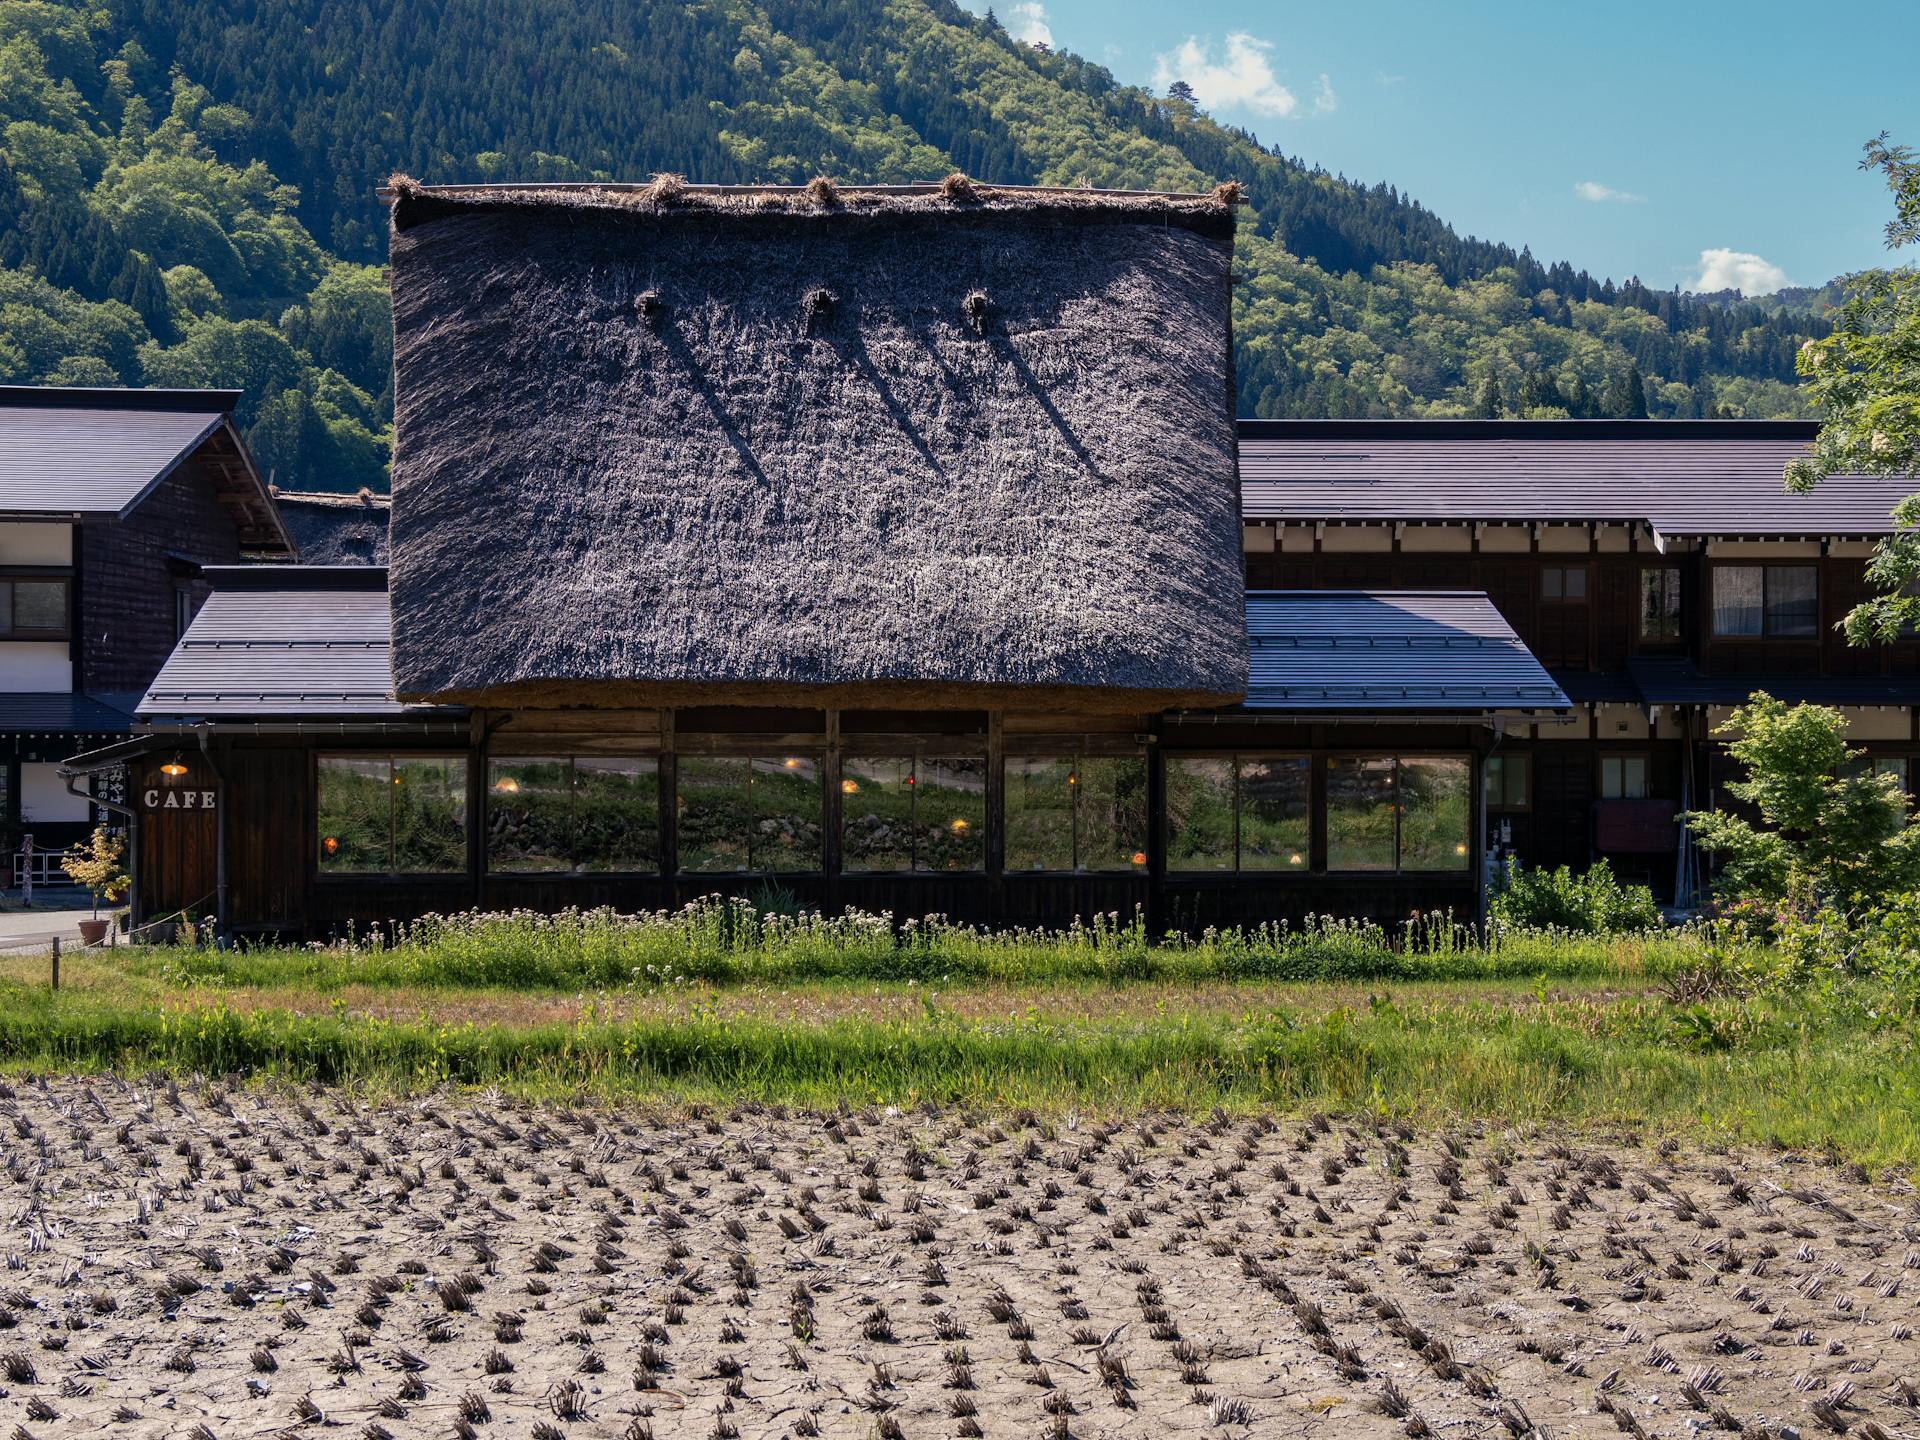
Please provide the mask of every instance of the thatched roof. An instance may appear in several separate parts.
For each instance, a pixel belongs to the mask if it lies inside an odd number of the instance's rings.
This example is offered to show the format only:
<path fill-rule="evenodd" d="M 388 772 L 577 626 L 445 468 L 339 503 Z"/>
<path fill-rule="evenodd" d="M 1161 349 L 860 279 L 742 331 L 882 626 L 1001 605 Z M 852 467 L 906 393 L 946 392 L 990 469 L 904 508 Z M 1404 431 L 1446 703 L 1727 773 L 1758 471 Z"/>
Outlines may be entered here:
<path fill-rule="evenodd" d="M 387 497 L 364 491 L 355 494 L 277 491 L 275 497 L 282 520 L 297 545 L 302 564 L 314 566 L 362 565 L 385 566 L 388 558 L 389 503 Z"/>
<path fill-rule="evenodd" d="M 963 705 L 1066 702 L 1119 709 L 1236 700 L 1246 683 L 1229 303 L 1233 198 L 924 186 L 882 190 L 527 187 L 433 190 L 398 180 L 392 190 L 396 403 L 391 562 L 396 686 L 402 697 L 499 704 L 796 703 Z"/>

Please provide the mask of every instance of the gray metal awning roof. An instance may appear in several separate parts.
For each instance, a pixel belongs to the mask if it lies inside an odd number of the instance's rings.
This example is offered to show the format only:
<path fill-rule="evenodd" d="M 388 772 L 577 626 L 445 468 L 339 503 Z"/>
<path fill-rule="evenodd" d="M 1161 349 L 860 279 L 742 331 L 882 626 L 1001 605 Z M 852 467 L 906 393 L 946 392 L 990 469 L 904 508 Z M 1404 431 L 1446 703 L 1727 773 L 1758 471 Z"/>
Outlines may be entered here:
<path fill-rule="evenodd" d="M 1766 674 L 1703 674 L 1692 661 L 1683 657 L 1642 657 L 1629 658 L 1628 671 L 1644 705 L 1740 705 L 1759 690 L 1786 702 L 1849 706 L 1920 706 L 1920 677 Z"/>
<path fill-rule="evenodd" d="M 0 515 L 18 518 L 125 517 L 189 457 L 196 457 L 233 522 L 243 551 L 258 554 L 292 554 L 294 548 L 232 417 L 238 391 L 0 386 Z"/>
<path fill-rule="evenodd" d="M 1468 592 L 1271 591 L 1249 593 L 1246 603 L 1250 648 L 1249 686 L 1244 708 L 1249 711 L 1399 711 L 1483 713 L 1491 711 L 1565 711 L 1571 702 L 1484 594 Z"/>
<path fill-rule="evenodd" d="M 27 733 L 55 733 L 68 732 L 79 735 L 104 735 L 126 733 L 133 722 L 131 713 L 101 699 L 81 693 L 41 693 L 0 694 L 0 732 Z"/>
<path fill-rule="evenodd" d="M 1241 421 L 1239 451 L 1244 517 L 1297 522 L 1644 523 L 1659 536 L 1741 535 L 1780 536 L 1880 535 L 1895 530 L 1890 512 L 1913 486 L 1894 477 L 1834 476 L 1806 495 L 1786 492 L 1782 476 L 1789 461 L 1804 454 L 1818 427 L 1811 422 L 1667 421 L 1545 421 Z"/>
<path fill-rule="evenodd" d="M 213 591 L 139 704 L 141 719 L 404 716 L 431 713 L 433 707 L 406 706 L 393 699 L 390 660 L 390 619 L 385 568 L 366 566 L 328 567 L 256 566 L 208 568 Z"/>

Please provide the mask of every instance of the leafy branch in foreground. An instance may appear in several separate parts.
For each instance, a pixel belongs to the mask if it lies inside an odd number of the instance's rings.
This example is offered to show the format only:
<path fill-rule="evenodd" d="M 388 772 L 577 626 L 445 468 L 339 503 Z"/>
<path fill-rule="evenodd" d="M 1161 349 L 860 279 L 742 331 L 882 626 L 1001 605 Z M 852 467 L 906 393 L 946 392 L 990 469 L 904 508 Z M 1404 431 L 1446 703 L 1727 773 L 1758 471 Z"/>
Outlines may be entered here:
<path fill-rule="evenodd" d="M 1846 741 L 1846 720 L 1837 709 L 1814 705 L 1791 705 L 1758 691 L 1714 733 L 1733 736 L 1728 752 L 1747 769 L 1747 778 L 1729 783 L 1726 790 L 1758 811 L 1759 823 L 1726 811 L 1691 812 L 1684 817 L 1703 850 L 1722 857 L 1721 888 L 1734 897 L 1779 901 L 1790 896 L 1806 896 L 1848 912 L 1876 906 L 1888 897 L 1920 887 L 1920 827 L 1912 823 L 1908 801 L 1892 775 L 1875 773 Z"/>
<path fill-rule="evenodd" d="M 1789 489 L 1805 492 L 1834 474 L 1870 474 L 1913 481 L 1920 472 L 1920 270 L 1911 265 L 1871 270 L 1848 277 L 1849 298 L 1836 310 L 1833 334 L 1803 344 L 1797 360 L 1824 422 L 1809 454 L 1792 462 L 1785 473 Z M 1920 623 L 1920 494 L 1901 501 L 1892 514 L 1900 531 L 1883 541 L 1869 567 L 1868 577 L 1879 593 L 1851 611 L 1843 624 L 1849 641 L 1856 645 L 1893 640 Z M 1866 145 L 1862 168 L 1882 171 L 1895 202 L 1895 217 L 1886 226 L 1888 248 L 1897 249 L 1920 241 L 1920 159 L 1911 147 L 1891 145 L 1884 133 Z"/>

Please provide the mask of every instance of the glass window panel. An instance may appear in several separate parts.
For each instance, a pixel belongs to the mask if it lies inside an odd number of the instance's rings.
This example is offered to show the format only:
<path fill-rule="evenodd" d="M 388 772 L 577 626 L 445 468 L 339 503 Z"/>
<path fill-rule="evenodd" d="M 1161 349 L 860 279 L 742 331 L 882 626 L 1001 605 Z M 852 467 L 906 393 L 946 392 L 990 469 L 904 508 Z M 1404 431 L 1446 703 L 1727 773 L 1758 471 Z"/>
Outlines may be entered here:
<path fill-rule="evenodd" d="M 1563 598 L 1562 587 L 1563 572 L 1558 567 L 1544 567 L 1541 572 L 1541 591 L 1542 599 L 1548 601 L 1558 601 Z"/>
<path fill-rule="evenodd" d="M 1393 759 L 1332 757 L 1327 764 L 1327 840 L 1330 871 L 1389 870 L 1395 868 L 1396 838 L 1396 807 Z"/>
<path fill-rule="evenodd" d="M 1908 789 L 1909 773 L 1909 762 L 1907 757 L 1883 757 L 1875 757 L 1872 763 L 1873 773 L 1877 775 L 1890 775 L 1895 778 L 1898 788 L 1903 792 Z"/>
<path fill-rule="evenodd" d="M 1766 571 L 1766 626 L 1768 634 L 1787 637 L 1809 637 L 1818 635 L 1817 567 L 1772 567 Z"/>
<path fill-rule="evenodd" d="M 397 873 L 459 873 L 467 867 L 466 809 L 467 801 L 467 761 L 458 757 L 394 757 L 393 761 L 393 870 Z"/>
<path fill-rule="evenodd" d="M 923 871 L 978 871 L 985 868 L 985 804 L 987 769 L 984 757 L 935 758 L 922 756 L 915 771 L 916 869 Z"/>
<path fill-rule="evenodd" d="M 492 759 L 488 766 L 487 813 L 487 864 L 490 871 L 516 873 L 567 871 L 570 867 L 571 796 L 571 766 L 566 758 Z"/>
<path fill-rule="evenodd" d="M 1072 870 L 1074 861 L 1073 824 L 1074 764 L 1070 759 L 1019 757 L 1005 761 L 1005 866 L 1008 871 Z"/>
<path fill-rule="evenodd" d="M 1576 567 L 1565 570 L 1564 589 L 1564 598 L 1570 602 L 1580 602 L 1586 600 L 1587 582 L 1587 570 L 1583 567 Z"/>
<path fill-rule="evenodd" d="M 1466 869 L 1469 863 L 1470 815 L 1470 762 L 1464 757 L 1420 757 L 1401 760 L 1399 770 L 1402 812 L 1400 822 L 1400 869 L 1410 871 L 1454 871 Z"/>
<path fill-rule="evenodd" d="M 576 757 L 574 761 L 573 860 L 579 870 L 591 872 L 657 872 L 660 866 L 658 761 L 652 757 Z"/>
<path fill-rule="evenodd" d="M 759 757 L 751 761 L 754 826 L 750 836 L 750 863 L 753 870 L 784 873 L 821 871 L 822 865 L 823 794 L 820 757 L 811 756 Z"/>
<path fill-rule="evenodd" d="M 0 635 L 6 635 L 12 632 L 13 596 L 13 587 L 11 581 L 0 581 Z"/>
<path fill-rule="evenodd" d="M 1148 824 L 1146 763 L 1143 756 L 1120 757 L 1083 757 L 1078 770 L 1077 864 L 1079 869 L 1099 871 L 1146 871 Z"/>
<path fill-rule="evenodd" d="M 1240 805 L 1240 869 L 1247 870 L 1305 871 L 1308 867 L 1310 806 L 1310 763 L 1304 756 L 1268 759 L 1241 759 L 1239 763 Z"/>
<path fill-rule="evenodd" d="M 67 582 L 60 580 L 22 580 L 14 582 L 12 627 L 19 632 L 37 632 L 64 633 L 67 625 Z"/>
<path fill-rule="evenodd" d="M 1174 872 L 1229 871 L 1235 869 L 1234 762 L 1228 758 L 1169 758 L 1165 764 L 1167 824 L 1167 869 Z"/>
<path fill-rule="evenodd" d="M 1762 568 L 1747 566 L 1720 566 L 1713 571 L 1714 633 L 1724 637 L 1756 637 L 1762 634 L 1762 622 L 1764 582 Z"/>
<path fill-rule="evenodd" d="M 392 779 L 389 758 L 382 757 L 320 756 L 317 768 L 318 869 L 323 873 L 384 873 L 390 869 L 391 811 Z"/>
<path fill-rule="evenodd" d="M 1647 763 L 1644 756 L 1608 756 L 1601 759 L 1601 795 L 1603 799 L 1645 799 L 1647 792 Z"/>
<path fill-rule="evenodd" d="M 744 871 L 749 868 L 748 836 L 754 822 L 748 759 L 740 757 L 682 756 L 677 763 L 678 786 L 679 864 L 682 871 L 696 873 Z"/>
<path fill-rule="evenodd" d="M 1680 640 L 1680 598 L 1681 578 L 1678 570 L 1671 567 L 1642 569 L 1640 585 L 1640 637 L 1644 640 L 1659 642 Z"/>
<path fill-rule="evenodd" d="M 1492 756 L 1486 762 L 1486 803 L 1492 808 L 1527 808 L 1528 802 L 1529 764 L 1524 756 Z"/>
<path fill-rule="evenodd" d="M 915 783 L 913 760 L 909 757 L 849 758 L 843 761 L 841 809 L 842 819 L 842 870 L 849 872 L 907 871 L 913 868 Z"/>

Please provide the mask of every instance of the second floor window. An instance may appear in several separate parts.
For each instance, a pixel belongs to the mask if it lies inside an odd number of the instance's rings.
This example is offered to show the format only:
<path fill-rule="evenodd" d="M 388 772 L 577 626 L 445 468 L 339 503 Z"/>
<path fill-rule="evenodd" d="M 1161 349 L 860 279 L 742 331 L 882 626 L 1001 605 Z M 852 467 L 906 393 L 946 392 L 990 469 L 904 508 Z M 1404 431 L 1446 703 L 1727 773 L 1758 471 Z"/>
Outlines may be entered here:
<path fill-rule="evenodd" d="M 1681 627 L 1681 572 L 1675 567 L 1644 568 L 1640 573 L 1639 637 L 1644 642 L 1677 642 L 1683 638 Z"/>
<path fill-rule="evenodd" d="M 1600 759 L 1600 798 L 1609 800 L 1624 799 L 1638 800 L 1647 798 L 1647 758 L 1641 755 L 1610 755 Z"/>
<path fill-rule="evenodd" d="M 1818 571 L 1814 565 L 1800 566 L 1719 566 L 1713 572 L 1714 634 L 1722 638 L 1810 638 L 1818 635 Z"/>
<path fill-rule="evenodd" d="M 68 581 L 63 578 L 0 577 L 0 639 L 62 639 L 68 637 Z"/>
<path fill-rule="evenodd" d="M 1547 566 L 1541 570 L 1541 599 L 1550 603 L 1585 603 L 1587 599 L 1587 567 Z"/>
<path fill-rule="evenodd" d="M 1525 755 L 1489 756 L 1485 762 L 1485 801 L 1489 809 L 1506 810 L 1523 810 L 1529 808 L 1529 761 Z"/>

